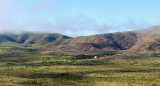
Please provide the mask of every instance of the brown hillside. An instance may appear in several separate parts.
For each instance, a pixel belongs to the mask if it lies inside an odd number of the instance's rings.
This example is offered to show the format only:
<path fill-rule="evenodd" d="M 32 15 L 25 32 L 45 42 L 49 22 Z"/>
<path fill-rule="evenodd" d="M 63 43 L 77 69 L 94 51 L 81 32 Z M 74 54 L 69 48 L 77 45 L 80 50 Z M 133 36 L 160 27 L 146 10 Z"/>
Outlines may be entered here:
<path fill-rule="evenodd" d="M 126 32 L 120 32 L 114 33 L 100 34 L 88 36 L 82 36 L 73 38 L 59 34 L 51 33 L 22 33 L 17 35 L 15 34 L 1 34 L 0 37 L 0 43 L 4 43 L 4 44 L 8 42 L 11 43 L 16 43 L 20 45 L 23 44 L 21 45 L 25 44 L 36 45 L 45 49 L 52 49 L 77 51 L 121 51 L 129 53 L 160 53 L 160 26 L 155 26 L 150 28 L 142 30 Z"/>
<path fill-rule="evenodd" d="M 68 39 L 58 40 L 45 45 L 43 47 L 47 49 L 49 48 L 56 49 L 63 49 L 76 50 L 93 51 L 101 50 L 106 51 L 121 50 L 125 50 L 131 48 L 137 41 L 137 37 L 135 33 L 133 32 L 123 32 L 121 33 L 119 32 L 117 33 L 100 34 L 96 35 L 88 36 L 78 37 L 70 39 Z"/>
<path fill-rule="evenodd" d="M 160 49 L 160 26 L 156 26 L 146 29 L 138 31 L 135 31 L 136 35 L 137 33 L 138 40 L 133 47 L 128 50 L 128 52 L 139 53 L 159 53 Z"/>

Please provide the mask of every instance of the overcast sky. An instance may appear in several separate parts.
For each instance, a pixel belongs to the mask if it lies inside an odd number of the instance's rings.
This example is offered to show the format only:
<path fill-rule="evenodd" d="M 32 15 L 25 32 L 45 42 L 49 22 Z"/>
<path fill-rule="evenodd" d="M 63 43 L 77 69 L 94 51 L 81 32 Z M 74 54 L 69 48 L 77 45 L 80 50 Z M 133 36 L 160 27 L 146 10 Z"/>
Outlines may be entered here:
<path fill-rule="evenodd" d="M 90 35 L 94 34 L 105 33 L 121 31 L 127 31 L 140 29 L 149 27 L 155 25 L 159 25 L 160 23 L 160 16 L 159 18 L 160 12 L 160 0 L 0 0 L 0 32 L 14 32 L 18 33 L 22 31 L 28 31 L 49 32 L 58 33 L 71 36 Z"/>

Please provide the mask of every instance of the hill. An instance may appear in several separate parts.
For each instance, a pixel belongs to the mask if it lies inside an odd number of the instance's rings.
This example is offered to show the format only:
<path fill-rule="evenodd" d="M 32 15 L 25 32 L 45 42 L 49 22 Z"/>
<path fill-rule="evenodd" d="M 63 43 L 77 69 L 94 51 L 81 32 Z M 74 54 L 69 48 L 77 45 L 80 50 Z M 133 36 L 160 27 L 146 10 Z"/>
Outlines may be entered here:
<path fill-rule="evenodd" d="M 135 45 L 132 46 L 128 51 L 128 52 L 139 53 L 159 53 L 160 47 L 160 26 L 155 26 L 150 28 L 137 31 L 134 32 L 138 35 L 137 36 L 138 40 L 137 41 L 135 44 Z"/>
<path fill-rule="evenodd" d="M 43 47 L 46 49 L 54 49 L 67 50 L 71 50 L 78 51 L 76 50 L 91 51 L 122 51 L 126 53 L 159 53 L 160 49 L 160 26 L 155 26 L 153 27 L 141 30 L 125 32 L 118 32 L 114 33 L 100 34 L 88 36 L 82 36 L 69 39 L 65 39 L 59 40 L 46 44 L 45 43 Z"/>
<path fill-rule="evenodd" d="M 63 39 L 67 39 L 72 38 L 64 35 L 63 35 L 55 33 L 35 33 L 27 32 L 29 33 L 14 34 L 7 33 L 5 34 L 1 34 L 0 37 L 0 42 L 11 42 L 19 44 L 35 44 L 40 45 L 45 44 L 49 42 L 51 42 L 57 40 Z"/>
<path fill-rule="evenodd" d="M 42 46 L 42 48 L 48 50 L 48 49 L 55 50 L 64 50 L 69 51 L 67 50 L 74 51 L 122 51 L 128 53 L 159 53 L 160 49 L 160 26 L 155 26 L 153 27 L 141 30 L 124 32 L 109 33 L 103 34 L 99 34 L 88 36 L 81 36 L 72 38 L 64 35 L 53 33 L 36 33 L 28 32 L 30 33 L 12 34 L 1 34 L 0 37 L 0 41 L 1 45 L 4 44 L 11 45 L 12 43 L 20 45 L 28 45 L 26 44 Z"/>
<path fill-rule="evenodd" d="M 125 50 L 131 48 L 137 41 L 137 37 L 135 33 L 133 32 L 121 32 L 123 33 L 118 32 L 116 33 L 100 34 L 96 35 L 86 36 L 77 37 L 70 39 L 65 39 L 59 40 L 52 42 L 48 43 L 50 44 L 45 44 L 44 47 L 48 49 L 48 48 L 61 49 L 77 50 L 90 51 L 110 51 L 121 50 Z"/>

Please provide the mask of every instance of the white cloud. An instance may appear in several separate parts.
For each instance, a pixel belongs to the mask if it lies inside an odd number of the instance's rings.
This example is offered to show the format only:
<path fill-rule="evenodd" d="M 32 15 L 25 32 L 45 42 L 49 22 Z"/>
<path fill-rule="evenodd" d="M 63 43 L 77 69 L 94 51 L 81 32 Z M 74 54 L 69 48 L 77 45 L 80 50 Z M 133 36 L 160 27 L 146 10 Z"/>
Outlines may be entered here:
<path fill-rule="evenodd" d="M 34 3 L 26 3 L 27 0 L 26 1 L 20 0 L 0 0 L 0 32 L 18 32 L 18 33 L 22 31 L 33 31 L 50 32 L 54 32 L 63 34 L 71 36 L 89 35 L 94 34 L 105 33 L 119 31 L 129 30 L 133 30 L 141 28 L 145 28 L 151 26 L 149 23 L 142 20 L 136 20 L 128 19 L 127 21 L 123 22 L 119 22 L 107 23 L 105 22 L 102 24 L 97 23 L 96 20 L 93 20 L 87 17 L 83 16 L 67 17 L 61 16 L 54 18 L 53 17 L 49 18 L 49 20 L 46 18 L 48 14 L 49 15 L 55 14 L 58 6 L 56 3 L 53 3 L 53 0 L 37 0 L 31 1 Z"/>

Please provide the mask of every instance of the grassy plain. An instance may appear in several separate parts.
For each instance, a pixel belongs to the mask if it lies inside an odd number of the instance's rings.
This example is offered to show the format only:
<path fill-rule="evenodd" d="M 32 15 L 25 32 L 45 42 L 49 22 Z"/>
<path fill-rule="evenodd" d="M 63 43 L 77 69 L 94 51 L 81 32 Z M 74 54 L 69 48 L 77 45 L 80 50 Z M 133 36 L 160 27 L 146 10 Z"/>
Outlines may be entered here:
<path fill-rule="evenodd" d="M 93 55 L 93 53 L 90 54 L 92 55 L 69 55 L 58 53 L 52 53 L 54 52 L 47 53 L 44 51 L 39 49 L 35 49 L 27 47 L 11 47 L 5 48 L 1 47 L 0 50 L 0 86 L 159 86 L 160 84 L 160 58 L 159 56 L 155 54 L 149 55 L 136 55 L 128 56 L 116 54 L 115 55 L 111 54 L 97 54 L 96 52 L 96 55 L 100 55 L 101 57 L 97 59 L 87 58 L 87 56 L 89 57 Z M 82 58 L 79 57 L 84 57 Z"/>

